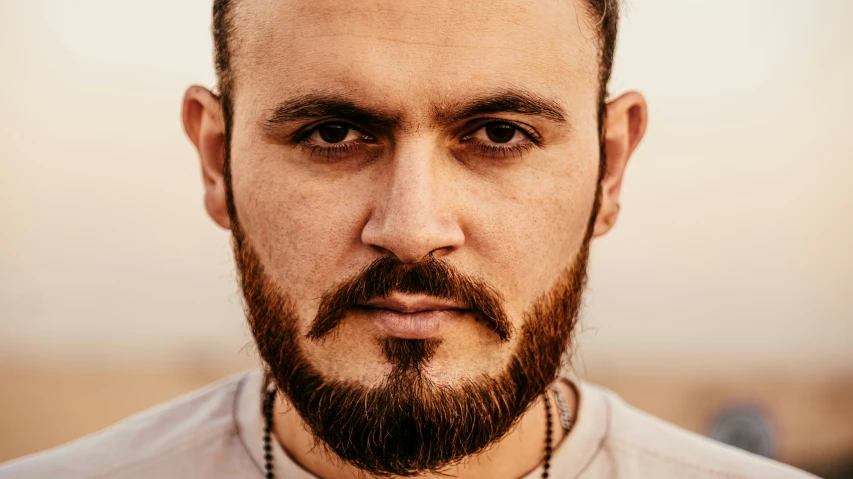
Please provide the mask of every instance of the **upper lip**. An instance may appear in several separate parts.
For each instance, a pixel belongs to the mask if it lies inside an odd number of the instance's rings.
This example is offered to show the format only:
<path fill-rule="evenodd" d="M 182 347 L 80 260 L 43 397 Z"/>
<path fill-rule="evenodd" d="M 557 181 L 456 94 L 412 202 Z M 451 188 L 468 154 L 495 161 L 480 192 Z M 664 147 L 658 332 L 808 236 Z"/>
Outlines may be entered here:
<path fill-rule="evenodd" d="M 465 305 L 449 299 L 444 299 L 422 294 L 406 294 L 393 292 L 383 297 L 374 297 L 362 305 L 374 308 L 391 310 L 403 313 L 415 313 L 428 311 L 445 310 L 454 310 L 467 309 Z"/>

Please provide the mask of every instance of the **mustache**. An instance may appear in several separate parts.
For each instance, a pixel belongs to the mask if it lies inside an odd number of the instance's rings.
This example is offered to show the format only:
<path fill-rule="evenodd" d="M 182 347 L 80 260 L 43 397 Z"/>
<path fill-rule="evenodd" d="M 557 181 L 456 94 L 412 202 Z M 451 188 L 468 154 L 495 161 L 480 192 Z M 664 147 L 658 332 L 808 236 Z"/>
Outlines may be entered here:
<path fill-rule="evenodd" d="M 394 292 L 409 294 L 422 294 L 453 301 L 463 305 L 496 334 L 502 342 L 508 342 L 514 333 L 514 328 L 508 318 L 503 306 L 504 300 L 499 292 L 484 282 L 461 272 L 446 262 L 431 255 L 419 263 L 404 263 L 394 256 L 386 256 L 375 260 L 359 273 L 321 296 L 318 312 L 306 336 L 310 340 L 319 341 L 334 330 L 345 317 L 347 312 L 362 305 L 375 297 L 385 297 Z"/>

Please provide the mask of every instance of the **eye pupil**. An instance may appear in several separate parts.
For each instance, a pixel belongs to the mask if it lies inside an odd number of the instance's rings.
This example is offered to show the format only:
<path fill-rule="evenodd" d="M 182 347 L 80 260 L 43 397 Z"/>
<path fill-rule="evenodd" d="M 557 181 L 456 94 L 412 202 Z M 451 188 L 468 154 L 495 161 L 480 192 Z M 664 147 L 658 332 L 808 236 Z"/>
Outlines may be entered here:
<path fill-rule="evenodd" d="M 507 143 L 515 136 L 516 128 L 510 125 L 503 123 L 496 123 L 485 126 L 486 134 L 490 141 L 497 143 Z"/>
<path fill-rule="evenodd" d="M 318 130 L 319 135 L 322 140 L 328 143 L 338 143 L 344 140 L 349 132 L 350 128 L 344 125 L 338 124 L 327 124 L 319 127 Z"/>

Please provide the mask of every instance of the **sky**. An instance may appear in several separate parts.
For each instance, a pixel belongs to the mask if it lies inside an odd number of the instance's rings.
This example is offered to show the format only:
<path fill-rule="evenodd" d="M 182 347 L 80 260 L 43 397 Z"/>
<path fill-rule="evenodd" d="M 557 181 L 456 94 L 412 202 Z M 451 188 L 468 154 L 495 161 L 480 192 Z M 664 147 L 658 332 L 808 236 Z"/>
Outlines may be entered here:
<path fill-rule="evenodd" d="M 625 3 L 611 91 L 640 90 L 651 107 L 647 136 L 629 165 L 616 229 L 594 244 L 584 318 L 578 337 L 577 367 L 587 371 L 652 369 L 666 373 L 724 373 L 733 369 L 853 372 L 853 133 L 853 2 L 842 0 L 632 0 Z M 0 358 L 27 361 L 154 363 L 182 360 L 230 362 L 244 359 L 250 339 L 242 316 L 227 233 L 217 228 L 204 213 L 197 157 L 179 125 L 180 103 L 186 85 L 213 85 L 210 1 L 0 0 L 0 225 Z"/>

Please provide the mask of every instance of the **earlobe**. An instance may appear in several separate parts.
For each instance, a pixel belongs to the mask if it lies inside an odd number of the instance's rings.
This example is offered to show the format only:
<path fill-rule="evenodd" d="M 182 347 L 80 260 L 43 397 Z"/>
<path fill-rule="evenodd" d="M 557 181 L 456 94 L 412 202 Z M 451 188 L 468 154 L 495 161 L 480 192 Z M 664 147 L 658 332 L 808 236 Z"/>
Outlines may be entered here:
<path fill-rule="evenodd" d="M 226 187 L 223 171 L 225 156 L 225 125 L 219 98 L 206 88 L 199 86 L 191 86 L 186 92 L 183 100 L 182 119 L 185 132 L 198 151 L 204 189 L 204 205 L 210 217 L 223 228 L 230 229 L 230 221 L 227 210 Z"/>
<path fill-rule="evenodd" d="M 607 104 L 607 115 L 603 141 L 606 160 L 604 174 L 601 180 L 601 200 L 598 214 L 594 227 L 593 236 L 600 236 L 608 232 L 616 222 L 620 210 L 619 197 L 626 167 L 629 159 L 644 136 L 647 123 L 647 105 L 642 95 L 636 92 L 628 92 Z"/>

